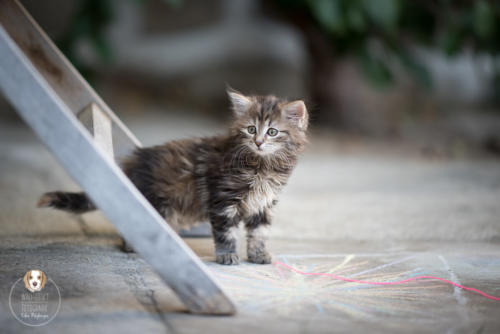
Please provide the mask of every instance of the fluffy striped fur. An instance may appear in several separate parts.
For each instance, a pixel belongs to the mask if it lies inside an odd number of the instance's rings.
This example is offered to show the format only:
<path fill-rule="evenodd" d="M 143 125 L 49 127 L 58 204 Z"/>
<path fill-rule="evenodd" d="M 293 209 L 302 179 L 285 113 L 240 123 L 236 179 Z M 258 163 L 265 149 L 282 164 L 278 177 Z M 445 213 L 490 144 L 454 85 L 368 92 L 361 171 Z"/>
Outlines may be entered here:
<path fill-rule="evenodd" d="M 271 96 L 245 96 L 231 89 L 228 93 L 232 103 L 234 119 L 227 134 L 206 138 L 189 139 L 169 142 L 159 146 L 137 149 L 122 165 L 124 171 L 140 191 L 165 218 L 168 223 L 176 229 L 209 220 L 214 238 L 217 262 L 223 264 L 236 264 L 240 262 L 237 253 L 237 226 L 243 221 L 247 231 L 247 255 L 250 262 L 265 264 L 271 262 L 271 257 L 265 246 L 265 229 L 271 222 L 271 212 L 297 161 L 297 155 L 305 148 L 308 114 L 304 104 L 301 100 L 291 102 Z M 42 196 L 38 206 L 48 206 L 76 213 L 82 213 L 96 208 L 84 193 L 51 192 Z"/>

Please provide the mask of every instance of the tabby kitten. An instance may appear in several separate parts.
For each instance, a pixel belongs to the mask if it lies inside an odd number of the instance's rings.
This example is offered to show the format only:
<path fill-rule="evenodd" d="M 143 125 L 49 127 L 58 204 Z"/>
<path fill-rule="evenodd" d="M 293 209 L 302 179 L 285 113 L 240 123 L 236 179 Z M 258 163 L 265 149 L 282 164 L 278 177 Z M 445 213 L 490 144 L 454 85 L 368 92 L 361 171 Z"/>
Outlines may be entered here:
<path fill-rule="evenodd" d="M 217 262 L 226 265 L 238 264 L 237 245 L 237 229 L 240 222 L 244 222 L 247 233 L 247 255 L 250 262 L 264 264 L 272 262 L 265 245 L 265 230 L 271 222 L 271 210 L 276 205 L 278 194 L 285 185 L 297 161 L 297 156 L 304 148 L 308 123 L 308 114 L 304 102 L 300 100 L 291 102 L 271 96 L 245 96 L 231 89 L 228 94 L 232 103 L 234 120 L 227 134 L 205 138 L 189 139 L 169 142 L 163 145 L 147 148 L 138 148 L 122 165 L 124 172 L 171 226 L 176 229 L 209 220 L 212 227 Z M 84 193 L 51 192 L 43 195 L 38 205 L 42 207 L 51 207 L 75 213 L 81 213 L 97 209 Z"/>

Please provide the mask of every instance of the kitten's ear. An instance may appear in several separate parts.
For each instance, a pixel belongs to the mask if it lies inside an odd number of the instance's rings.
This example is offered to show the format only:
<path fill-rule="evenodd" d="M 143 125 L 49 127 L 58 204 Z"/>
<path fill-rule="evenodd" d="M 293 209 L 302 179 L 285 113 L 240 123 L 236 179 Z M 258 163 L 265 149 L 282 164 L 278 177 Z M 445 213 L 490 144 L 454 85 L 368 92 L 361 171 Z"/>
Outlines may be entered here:
<path fill-rule="evenodd" d="M 305 105 L 302 100 L 298 100 L 285 104 L 282 108 L 284 114 L 289 121 L 295 124 L 302 130 L 307 130 L 308 122 L 308 113 Z"/>
<path fill-rule="evenodd" d="M 228 87 L 227 92 L 227 93 L 230 99 L 234 113 L 238 116 L 244 114 L 247 110 L 251 102 L 250 98 L 249 98 L 238 92 Z"/>

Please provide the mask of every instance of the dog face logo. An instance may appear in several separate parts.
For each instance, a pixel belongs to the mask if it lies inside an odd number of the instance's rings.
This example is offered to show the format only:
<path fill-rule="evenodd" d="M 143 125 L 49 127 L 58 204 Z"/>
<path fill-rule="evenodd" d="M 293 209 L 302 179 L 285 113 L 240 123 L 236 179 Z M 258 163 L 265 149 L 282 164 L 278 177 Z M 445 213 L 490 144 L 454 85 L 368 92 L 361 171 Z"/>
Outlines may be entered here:
<path fill-rule="evenodd" d="M 25 274 L 24 278 L 24 282 L 26 289 L 27 289 L 31 292 L 41 291 L 44 287 L 46 282 L 46 276 L 43 271 L 39 270 L 30 270 Z"/>

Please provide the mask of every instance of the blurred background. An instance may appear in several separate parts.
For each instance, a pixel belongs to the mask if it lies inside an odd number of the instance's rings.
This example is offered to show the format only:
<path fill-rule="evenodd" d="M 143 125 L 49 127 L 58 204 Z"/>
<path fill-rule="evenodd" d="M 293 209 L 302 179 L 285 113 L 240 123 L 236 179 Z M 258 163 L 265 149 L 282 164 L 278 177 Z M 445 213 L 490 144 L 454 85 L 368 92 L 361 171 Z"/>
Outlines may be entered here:
<path fill-rule="evenodd" d="M 451 158 L 479 151 L 495 155 L 500 154 L 500 65 L 498 58 L 500 47 L 500 5 L 497 1 L 399 0 L 270 0 L 266 1 L 248 0 L 53 0 L 49 1 L 23 0 L 23 4 L 63 51 L 119 115 L 132 113 L 138 116 L 153 110 L 174 116 L 184 112 L 194 112 L 216 119 L 227 119 L 226 83 L 245 93 L 274 94 L 307 100 L 315 130 L 394 141 L 410 142 L 426 156 Z"/>

